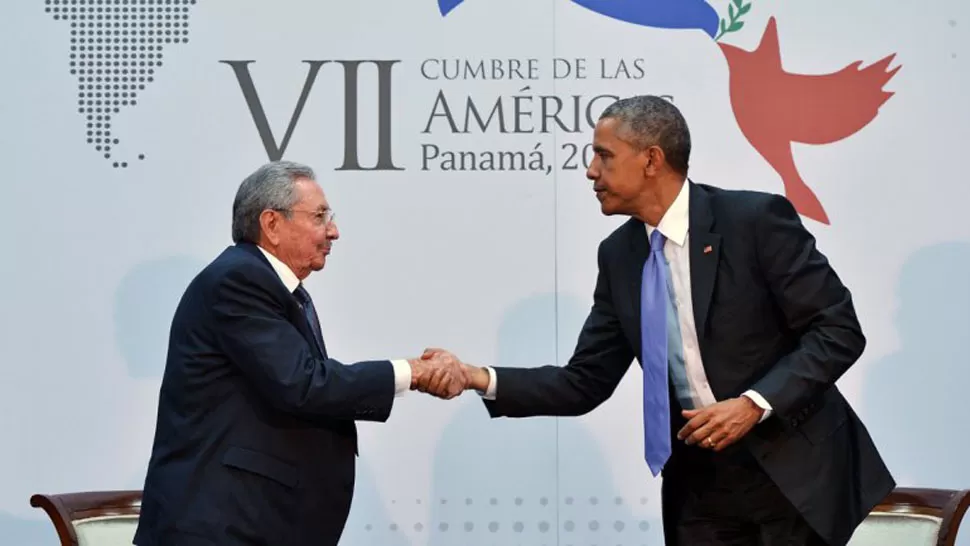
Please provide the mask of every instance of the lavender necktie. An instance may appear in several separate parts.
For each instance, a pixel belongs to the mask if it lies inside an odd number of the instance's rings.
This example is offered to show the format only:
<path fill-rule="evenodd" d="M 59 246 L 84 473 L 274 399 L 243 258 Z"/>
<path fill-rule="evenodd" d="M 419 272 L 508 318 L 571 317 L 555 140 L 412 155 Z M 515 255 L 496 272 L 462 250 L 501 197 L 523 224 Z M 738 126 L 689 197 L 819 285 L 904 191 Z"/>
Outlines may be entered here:
<path fill-rule="evenodd" d="M 671 454 L 670 408 L 669 404 L 666 317 L 668 295 L 663 250 L 665 238 L 656 228 L 650 236 L 650 252 L 643 268 L 641 295 L 641 332 L 642 350 L 641 361 L 643 373 L 643 404 L 645 459 L 653 475 L 658 475 Z"/>

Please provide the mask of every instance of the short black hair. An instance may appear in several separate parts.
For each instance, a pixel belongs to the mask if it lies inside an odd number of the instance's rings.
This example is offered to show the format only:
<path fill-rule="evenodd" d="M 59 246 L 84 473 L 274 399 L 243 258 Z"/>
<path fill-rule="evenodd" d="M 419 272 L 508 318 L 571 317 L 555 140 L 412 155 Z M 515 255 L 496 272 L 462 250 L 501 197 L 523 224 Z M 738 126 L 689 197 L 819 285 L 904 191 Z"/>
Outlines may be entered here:
<path fill-rule="evenodd" d="M 687 175 L 691 145 L 690 133 L 685 119 L 677 107 L 662 97 L 651 95 L 641 95 L 621 99 L 608 106 L 600 116 L 600 119 L 610 118 L 619 120 L 622 125 L 619 137 L 640 150 L 655 145 L 660 147 L 663 151 L 667 162 L 674 170 L 683 175 Z"/>

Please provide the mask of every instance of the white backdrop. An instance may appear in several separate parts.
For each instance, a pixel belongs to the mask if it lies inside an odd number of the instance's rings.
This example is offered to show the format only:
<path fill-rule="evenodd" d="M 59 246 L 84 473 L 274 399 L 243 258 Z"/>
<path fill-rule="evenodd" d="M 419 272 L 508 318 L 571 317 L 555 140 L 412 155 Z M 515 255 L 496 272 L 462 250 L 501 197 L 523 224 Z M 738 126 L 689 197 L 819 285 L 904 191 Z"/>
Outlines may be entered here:
<path fill-rule="evenodd" d="M 603 217 L 573 153 L 592 139 L 589 124 L 613 97 L 649 93 L 669 95 L 688 119 L 695 143 L 690 175 L 696 182 L 784 193 L 781 175 L 758 152 L 792 140 L 794 163 L 827 212 L 828 223 L 804 219 L 853 293 L 869 343 L 864 357 L 839 383 L 873 433 L 900 485 L 970 488 L 970 471 L 956 455 L 970 448 L 965 432 L 966 336 L 970 328 L 970 237 L 963 158 L 970 133 L 967 103 L 970 5 L 959 0 L 893 5 L 877 0 L 795 2 L 709 0 L 719 17 L 742 25 L 714 41 L 705 31 L 635 24 L 593 12 L 568 0 L 468 0 L 443 16 L 435 0 L 331 2 L 300 0 L 86 0 L 17 0 L 0 17 L 3 191 L 8 206 L 0 220 L 8 245 L 0 274 L 3 290 L 0 398 L 0 536 L 12 545 L 54 544 L 54 533 L 42 513 L 28 506 L 30 493 L 141 487 L 150 448 L 169 320 L 182 290 L 192 276 L 229 243 L 230 205 L 241 178 L 271 158 L 234 68 L 246 67 L 276 145 L 286 133 L 314 61 L 322 61 L 282 157 L 314 165 L 336 211 L 342 235 L 326 268 L 307 282 L 320 309 L 327 346 L 342 360 L 416 356 L 427 346 L 444 346 L 471 363 L 526 366 L 566 362 L 591 301 L 597 244 L 621 219 Z M 660 536 L 659 487 L 641 459 L 639 369 L 634 366 L 612 399 L 585 418 L 490 421 L 474 393 L 446 403 L 413 393 L 398 401 L 387 424 L 362 424 L 359 483 L 344 543 L 405 545 L 486 544 L 657 544 Z M 784 72 L 829 75 L 859 60 L 864 67 L 894 53 L 890 69 L 903 65 L 883 89 L 895 93 L 869 122 L 839 135 L 842 119 L 875 115 L 883 70 L 808 79 L 785 75 L 763 54 L 730 69 L 719 45 L 755 50 L 771 17 L 776 19 Z M 348 141 L 344 112 L 356 100 L 359 164 L 371 168 L 379 161 L 381 80 L 374 61 L 359 65 L 359 79 L 345 78 L 353 60 L 387 61 L 386 160 L 395 170 L 340 170 Z M 467 79 L 442 79 L 440 59 L 452 75 L 457 61 L 474 69 Z M 652 13 L 675 13 L 681 4 L 643 1 Z M 822 145 L 802 144 L 827 131 L 838 141 Z M 784 116 L 757 110 L 780 99 Z M 838 98 L 819 109 L 810 104 L 821 96 Z M 521 76 L 509 76 L 509 59 L 519 62 Z M 617 0 L 607 9 L 637 11 Z M 482 118 L 469 117 L 469 100 Z M 577 78 L 577 58 L 587 69 Z"/>

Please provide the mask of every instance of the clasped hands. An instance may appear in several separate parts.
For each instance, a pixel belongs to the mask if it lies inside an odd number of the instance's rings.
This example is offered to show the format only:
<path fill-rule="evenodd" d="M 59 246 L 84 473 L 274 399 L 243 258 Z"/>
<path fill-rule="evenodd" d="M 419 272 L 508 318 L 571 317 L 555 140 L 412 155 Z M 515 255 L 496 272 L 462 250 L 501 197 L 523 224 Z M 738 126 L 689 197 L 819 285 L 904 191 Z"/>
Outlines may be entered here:
<path fill-rule="evenodd" d="M 411 381 L 411 389 L 421 391 L 443 399 L 451 399 L 458 396 L 468 389 L 475 389 L 483 391 L 488 387 L 489 378 L 487 370 L 464 363 L 453 354 L 442 349 L 434 348 L 427 348 L 420 358 L 409 360 L 412 372 Z"/>

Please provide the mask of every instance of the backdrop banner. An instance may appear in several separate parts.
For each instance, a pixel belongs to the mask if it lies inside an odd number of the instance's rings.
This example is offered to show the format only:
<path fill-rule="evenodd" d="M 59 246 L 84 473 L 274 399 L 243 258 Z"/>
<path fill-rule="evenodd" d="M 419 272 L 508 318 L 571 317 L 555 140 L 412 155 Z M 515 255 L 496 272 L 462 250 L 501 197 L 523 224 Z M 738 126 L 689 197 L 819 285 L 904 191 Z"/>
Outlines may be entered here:
<path fill-rule="evenodd" d="M 968 77 L 970 4 L 962 0 L 902 4 L 876 0 L 792 2 L 769 0 L 375 0 L 344 2 L 297 0 L 18 0 L 5 3 L 0 25 L 5 212 L 0 221 L 6 235 L 0 393 L 0 537 L 19 546 L 54 544 L 54 531 L 45 515 L 27 504 L 31 493 L 141 488 L 149 455 L 170 319 L 187 282 L 229 243 L 232 199 L 241 180 L 262 163 L 283 158 L 312 165 L 337 214 L 341 235 L 325 268 L 308 279 L 330 353 L 342 360 L 416 357 L 428 346 L 445 347 L 475 365 L 532 366 L 567 363 L 591 303 L 598 243 L 626 218 L 603 216 L 585 174 L 594 124 L 603 109 L 618 98 L 638 94 L 664 95 L 682 110 L 693 134 L 692 181 L 787 195 L 852 293 L 869 343 L 863 357 L 838 383 L 870 429 L 901 486 L 970 487 L 970 469 L 955 454 L 969 450 L 964 399 L 970 375 L 965 345 L 970 326 L 970 231 L 964 148 L 970 140 Z M 357 489 L 343 544 L 406 546 L 660 544 L 660 485 L 644 462 L 639 366 L 634 364 L 612 398 L 587 416 L 491 421 L 475 392 L 447 402 L 413 392 L 397 400 L 388 423 L 362 423 Z"/>

